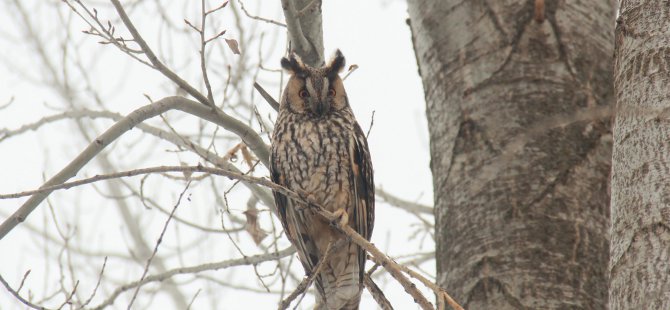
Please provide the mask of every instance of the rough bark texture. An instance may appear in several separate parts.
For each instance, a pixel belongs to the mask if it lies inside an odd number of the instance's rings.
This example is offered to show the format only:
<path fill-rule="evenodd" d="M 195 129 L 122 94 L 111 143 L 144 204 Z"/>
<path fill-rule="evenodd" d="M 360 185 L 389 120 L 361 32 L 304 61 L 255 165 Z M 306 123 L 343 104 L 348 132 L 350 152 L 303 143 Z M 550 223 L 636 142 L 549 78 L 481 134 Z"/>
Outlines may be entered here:
<path fill-rule="evenodd" d="M 609 203 L 609 181 L 611 150 L 610 120 L 594 119 L 551 128 L 542 128 L 541 124 L 586 109 L 613 103 L 611 61 L 613 52 L 615 0 L 566 1 L 474 0 L 408 0 L 415 51 L 424 85 L 430 136 L 435 198 L 438 282 L 467 309 L 602 309 L 607 308 Z"/>
<path fill-rule="evenodd" d="M 612 195 L 612 233 L 610 269 L 610 309 L 670 309 L 670 183 L 667 179 L 670 174 L 670 127 L 669 119 L 670 95 L 670 7 L 667 1 L 650 0 L 642 1 L 624 1 L 622 5 L 616 29 L 615 84 L 618 108 L 614 132 Z"/>
<path fill-rule="evenodd" d="M 322 0 L 281 0 L 287 26 L 289 39 L 291 45 L 290 50 L 300 56 L 305 63 L 313 67 L 321 67 L 324 63 L 324 49 L 323 38 L 322 17 L 321 10 Z"/>

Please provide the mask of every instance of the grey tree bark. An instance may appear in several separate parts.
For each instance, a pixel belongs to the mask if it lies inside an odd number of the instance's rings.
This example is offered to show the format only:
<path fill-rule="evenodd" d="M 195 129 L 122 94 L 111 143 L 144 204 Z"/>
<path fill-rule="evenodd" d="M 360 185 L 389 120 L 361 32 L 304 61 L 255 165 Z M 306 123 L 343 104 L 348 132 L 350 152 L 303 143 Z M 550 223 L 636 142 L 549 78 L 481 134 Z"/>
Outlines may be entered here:
<path fill-rule="evenodd" d="M 410 20 L 415 51 L 425 91 L 435 194 L 437 276 L 439 284 L 467 309 L 605 309 L 608 303 L 609 181 L 612 138 L 609 119 L 582 118 L 566 123 L 555 120 L 575 118 L 581 111 L 608 108 L 613 99 L 611 76 L 615 0 L 571 1 L 544 1 L 506 0 L 502 1 L 408 0 Z"/>
<path fill-rule="evenodd" d="M 281 0 L 282 7 L 286 22 L 290 44 L 290 50 L 300 56 L 303 61 L 311 66 L 318 67 L 324 65 L 324 49 L 323 38 L 322 17 L 321 10 L 322 0 Z"/>
<path fill-rule="evenodd" d="M 624 0 L 621 4 L 620 14 L 616 28 L 616 44 L 614 85 L 617 98 L 617 113 L 614 130 L 613 170 L 612 181 L 612 225 L 610 271 L 610 309 L 670 309 L 670 183 L 666 179 L 670 173 L 670 127 L 668 121 L 670 105 L 670 8 L 667 1 L 647 0 L 636 1 Z"/>

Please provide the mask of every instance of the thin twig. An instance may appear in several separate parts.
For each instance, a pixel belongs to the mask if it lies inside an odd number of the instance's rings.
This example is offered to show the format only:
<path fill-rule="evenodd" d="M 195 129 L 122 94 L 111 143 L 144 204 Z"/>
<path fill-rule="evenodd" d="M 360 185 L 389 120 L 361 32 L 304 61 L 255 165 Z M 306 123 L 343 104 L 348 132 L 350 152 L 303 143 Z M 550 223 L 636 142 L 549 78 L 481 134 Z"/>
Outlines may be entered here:
<path fill-rule="evenodd" d="M 372 111 L 372 112 L 370 124 L 369 128 L 366 134 L 366 139 L 368 139 L 371 131 L 374 124 L 374 122 L 375 110 Z"/>
<path fill-rule="evenodd" d="M 48 308 L 36 305 L 25 299 L 21 296 L 20 296 L 16 290 L 15 292 L 2 276 L 1 274 L 0 277 L 0 281 L 10 293 L 11 294 L 22 303 L 27 306 L 33 309 L 44 310 L 48 310 Z"/>
<path fill-rule="evenodd" d="M 134 111 L 116 123 L 92 142 L 74 159 L 43 185 L 45 187 L 63 183 L 75 175 L 85 165 L 96 156 L 107 146 L 128 131 L 147 119 L 173 109 L 177 109 L 217 124 L 239 135 L 246 145 L 250 147 L 261 161 L 267 166 L 269 158 L 269 148 L 258 134 L 245 124 L 236 119 L 226 115 L 222 117 L 218 114 L 214 115 L 210 109 L 202 105 L 182 97 L 174 96 L 165 98 L 140 108 Z M 4 238 L 12 229 L 25 220 L 30 213 L 48 196 L 48 191 L 29 199 L 15 212 L 0 225 L 0 239 Z"/>
<path fill-rule="evenodd" d="M 260 94 L 265 100 L 275 111 L 279 111 L 279 104 L 262 86 L 256 82 L 254 82 L 253 86 Z"/>
<path fill-rule="evenodd" d="M 464 310 L 446 291 L 431 281 L 420 274 L 414 271 L 403 265 L 399 265 L 402 271 L 406 273 L 412 277 L 418 280 L 433 291 L 436 295 L 438 299 L 438 305 L 442 299 L 446 300 L 449 305 L 455 310 Z M 438 307 L 439 310 L 443 309 L 443 307 Z"/>
<path fill-rule="evenodd" d="M 386 297 L 381 289 L 373 281 L 367 272 L 364 276 L 363 282 L 365 286 L 371 294 L 382 310 L 394 310 L 390 302 Z M 377 266 L 379 265 L 374 265 Z"/>
<path fill-rule="evenodd" d="M 31 272 L 31 270 L 30 269 L 25 272 L 21 282 L 18 289 L 15 291 L 19 294 L 24 285 L 27 278 Z"/>
<path fill-rule="evenodd" d="M 212 89 L 209 78 L 207 73 L 207 69 L 205 56 L 206 50 L 206 45 L 208 41 L 205 40 L 206 23 L 206 19 L 208 15 L 205 10 L 205 0 L 201 0 L 201 26 L 199 31 L 200 37 L 200 59 L 202 75 L 207 91 L 207 97 L 209 102 L 214 105 L 215 101 L 213 95 Z"/>
<path fill-rule="evenodd" d="M 380 251 L 380 250 L 350 227 L 347 225 L 342 225 L 333 218 L 332 222 L 335 226 L 355 243 L 372 255 L 372 260 L 385 268 L 401 285 L 407 293 L 411 295 L 416 303 L 424 310 L 430 310 L 434 309 L 433 306 L 408 278 L 403 275 L 398 264 Z M 332 213 L 328 212 L 323 209 L 319 209 L 318 213 L 323 216 L 328 218 L 333 216 Z"/>
<path fill-rule="evenodd" d="M 409 201 L 395 196 L 387 192 L 380 187 L 376 187 L 375 192 L 376 196 L 380 198 L 384 201 L 392 205 L 412 213 L 418 213 L 422 214 L 433 215 L 433 208 L 429 206 L 414 202 Z"/>
<path fill-rule="evenodd" d="M 136 287 L 141 286 L 147 283 L 164 281 L 176 275 L 183 274 L 193 274 L 205 271 L 224 269 L 232 267 L 257 264 L 268 261 L 270 261 L 285 257 L 295 253 L 295 249 L 291 247 L 278 252 L 244 257 L 242 258 L 223 261 L 215 263 L 209 263 L 196 266 L 172 269 L 160 274 L 148 276 L 141 281 L 136 281 L 119 287 L 101 304 L 92 309 L 99 310 L 107 307 L 112 304 L 117 297 L 124 292 Z"/>
<path fill-rule="evenodd" d="M 278 309 L 283 310 L 288 308 L 293 300 L 305 292 L 316 278 L 325 264 L 334 249 L 344 243 L 339 242 L 334 245 L 332 241 L 328 243 L 326 250 L 324 254 L 319 260 L 317 264 L 311 272 L 307 277 L 303 279 L 297 287 L 290 295 L 280 302 Z M 343 239 L 338 240 L 342 241 Z"/>
<path fill-rule="evenodd" d="M 213 108 L 216 108 L 214 102 L 210 102 L 209 99 L 193 87 L 162 63 L 140 34 L 128 16 L 119 0 L 110 0 L 115 8 L 119 16 L 128 30 L 154 67 L 160 72 L 175 83 L 200 102 Z"/>
<path fill-rule="evenodd" d="M 280 22 L 265 18 L 253 15 L 250 14 L 245 7 L 243 2 L 241 0 L 237 0 L 240 5 L 240 7 L 247 17 L 257 20 L 273 24 L 282 27 L 286 28 L 286 24 L 284 24 Z"/>
<path fill-rule="evenodd" d="M 99 274 L 98 279 L 96 285 L 93 290 L 92 293 L 86 301 L 78 309 L 82 309 L 90 303 L 94 297 L 100 285 L 103 276 L 107 261 L 108 257 L 104 257 L 103 265 Z"/>
<path fill-rule="evenodd" d="M 148 272 L 150 266 L 153 259 L 157 253 L 159 247 L 162 242 L 164 235 L 167 229 L 168 225 L 175 213 L 182 200 L 183 196 L 188 189 L 192 181 L 189 181 L 185 186 L 184 190 L 180 194 L 169 216 L 164 225 L 159 237 L 156 242 L 155 246 L 151 255 L 147 260 L 143 273 L 139 281 L 141 282 L 146 276 Z M 139 292 L 140 286 L 138 286 L 135 291 L 128 305 L 127 309 L 130 310 Z"/>

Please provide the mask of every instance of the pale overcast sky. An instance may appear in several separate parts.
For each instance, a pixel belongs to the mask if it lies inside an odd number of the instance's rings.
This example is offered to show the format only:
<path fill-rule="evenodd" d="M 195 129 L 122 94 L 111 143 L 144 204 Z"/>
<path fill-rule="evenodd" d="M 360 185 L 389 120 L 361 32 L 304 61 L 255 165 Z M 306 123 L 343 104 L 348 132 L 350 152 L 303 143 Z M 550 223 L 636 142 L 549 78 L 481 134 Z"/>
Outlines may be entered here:
<path fill-rule="evenodd" d="M 369 139 L 377 185 L 400 197 L 432 206 L 432 182 L 429 167 L 429 150 L 423 92 L 412 47 L 405 2 L 398 0 L 359 1 L 355 0 L 326 0 L 323 4 L 324 34 L 327 58 L 337 48 L 341 49 L 349 63 L 360 66 L 345 82 L 351 104 L 362 127 L 367 130 L 374 110 L 374 124 Z M 59 112 L 53 108 L 66 106 L 58 94 L 27 79 L 41 79 L 47 72 L 37 60 L 33 46 L 25 42 L 12 0 L 5 0 L 0 6 L 0 58 L 0 107 L 14 97 L 13 103 L 0 111 L 0 128 L 15 129 L 22 125 Z M 0 194 L 11 193 L 35 188 L 54 174 L 86 147 L 72 122 L 64 121 L 0 142 Z M 90 73 L 95 85 L 99 85 L 106 107 L 123 114 L 148 103 L 145 94 L 155 99 L 174 94 L 166 90 L 169 84 L 164 77 L 131 60 L 111 46 L 94 44 L 98 39 L 80 33 L 88 27 L 76 19 L 69 34 L 81 44 L 89 60 L 100 60 Z M 24 226 L 39 227 L 53 226 L 47 203 L 43 203 L 28 219 L 25 225 L 19 226 L 0 242 L 0 274 L 16 286 L 27 269 L 33 272 L 21 292 L 26 295 L 29 289 L 40 296 L 46 287 L 55 287 L 59 278 L 56 252 L 44 258 L 44 241 Z M 102 245 L 117 244 L 122 252 L 130 241 L 120 231 L 121 221 L 112 204 L 101 197 L 94 187 L 88 186 L 79 191 L 69 191 L 54 194 L 54 210 L 63 225 L 68 225 L 70 216 L 77 213 L 85 222 L 77 229 L 78 239 L 95 244 L 92 249 L 104 249 Z M 393 256 L 432 251 L 434 246 L 430 236 L 422 246 L 419 239 L 408 239 L 415 229 L 408 224 L 418 222 L 409 214 L 379 202 L 373 242 Z M 194 309 L 275 309 L 278 295 L 256 294 L 230 288 L 215 287 L 222 301 L 217 305 L 194 303 Z M 62 4 L 58 1 L 21 1 L 31 12 L 31 18 L 44 38 L 61 36 L 66 29 L 59 29 L 53 7 Z M 278 68 L 286 37 L 283 31 L 271 31 L 272 25 L 247 19 L 250 31 L 266 31 L 268 35 L 278 35 L 276 46 L 265 45 L 262 51 L 273 56 L 264 60 L 265 67 Z M 131 17 L 150 42 L 156 41 L 155 12 L 138 10 L 131 13 Z M 245 5 L 249 11 L 265 17 L 283 21 L 278 1 L 247 1 Z M 211 244 L 221 244 L 203 262 L 240 257 L 225 236 L 206 236 Z M 393 281 L 380 283 L 397 309 L 415 309 L 415 304 Z M 234 272 L 208 273 L 239 285 L 258 286 L 252 269 L 244 267 Z M 106 273 L 124 283 L 141 275 L 137 267 L 125 270 L 122 262 L 113 263 Z M 142 166 L 177 165 L 176 156 L 161 150 L 139 162 Z M 161 215 L 156 221 L 147 211 L 147 240 L 153 244 L 165 218 Z M 15 211 L 25 199 L 0 200 L 0 220 Z M 0 309 L 24 309 L 5 289 L 0 287 Z M 121 169 L 140 168 L 136 159 L 146 155 L 145 151 L 128 154 L 115 154 L 113 146 L 110 152 L 117 162 L 127 156 L 135 159 Z M 171 309 L 170 298 L 158 293 L 148 309 Z M 193 0 L 195 7 L 190 11 L 169 13 L 176 17 L 195 19 L 199 8 Z M 91 176 L 101 172 L 99 167 L 91 162 L 78 177 Z M 90 1 L 107 16 L 114 17 L 106 1 Z M 205 206 L 210 198 L 195 195 L 190 208 Z M 120 141 L 125 146 L 152 140 L 131 136 Z M 225 36 L 230 39 L 239 36 L 224 18 L 219 24 L 231 29 Z M 365 291 L 362 309 L 373 309 L 374 302 Z M 112 123 L 97 120 L 95 133 L 99 134 Z M 98 270 L 102 261 L 97 259 L 80 268 Z M 203 261 L 190 262 L 188 257 L 171 266 L 194 265 Z M 184 283 L 186 293 L 192 295 L 200 288 Z M 311 309 L 312 297 L 307 296 L 300 309 Z M 164 202 L 169 205 L 179 191 L 170 191 Z M 246 192 L 230 198 L 244 204 Z M 434 275 L 432 261 L 420 266 Z M 125 310 L 127 296 L 114 306 Z M 268 90 L 277 95 L 276 86 L 268 83 Z M 198 63 L 182 63 L 182 67 L 198 67 Z M 252 244 L 245 249 L 249 255 L 255 254 Z M 187 236 L 186 240 L 198 240 L 202 235 Z M 192 48 L 185 47 L 183 53 L 195 53 Z M 83 283 L 82 287 L 88 288 L 96 283 Z M 92 103 L 88 107 L 93 110 L 99 107 Z M 256 96 L 258 106 L 265 104 Z M 50 48 L 58 50 L 59 46 L 53 43 Z M 121 31 L 121 23 L 115 25 Z"/>

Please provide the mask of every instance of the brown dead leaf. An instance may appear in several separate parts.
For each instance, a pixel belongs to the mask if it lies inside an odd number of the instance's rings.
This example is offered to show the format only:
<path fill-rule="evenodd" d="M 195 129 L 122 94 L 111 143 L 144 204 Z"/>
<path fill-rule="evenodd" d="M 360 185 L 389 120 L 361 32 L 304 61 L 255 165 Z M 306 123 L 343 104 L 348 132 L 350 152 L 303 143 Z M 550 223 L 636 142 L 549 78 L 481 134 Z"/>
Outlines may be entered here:
<path fill-rule="evenodd" d="M 240 53 L 238 42 L 234 39 L 225 39 L 226 42 L 229 47 L 233 53 L 239 55 Z"/>
<path fill-rule="evenodd" d="M 254 208 L 243 212 L 246 218 L 246 222 L 245 229 L 250 235 L 255 243 L 259 245 L 261 242 L 268 234 L 261 229 L 258 220 L 258 211 Z"/>
<path fill-rule="evenodd" d="M 240 149 L 244 160 L 249 167 L 251 173 L 252 172 L 254 171 L 254 161 L 256 161 L 256 159 L 253 155 L 249 150 L 245 143 L 241 145 L 243 145 Z"/>
<path fill-rule="evenodd" d="M 243 160 L 248 166 L 251 172 L 253 171 L 255 166 L 254 162 L 257 160 L 249 150 L 247 146 L 242 141 L 228 151 L 224 157 L 224 159 L 232 162 L 236 162 L 238 158 L 237 151 L 241 152 Z"/>
<path fill-rule="evenodd" d="M 243 143 L 239 143 L 236 145 L 228 151 L 224 157 L 225 160 L 228 160 L 232 162 L 236 162 L 237 160 L 237 154 L 238 150 L 242 147 Z"/>

